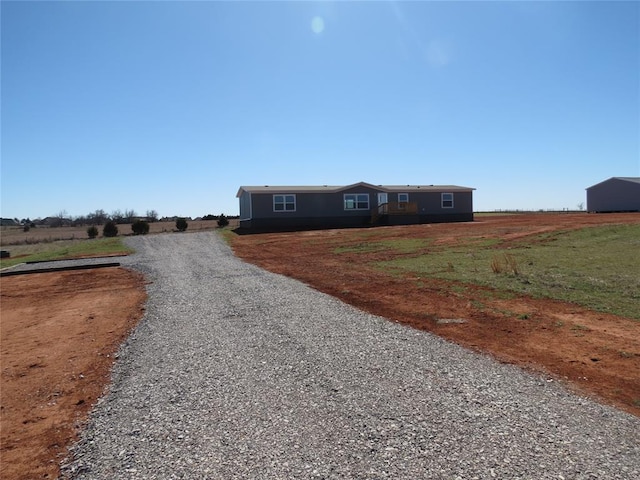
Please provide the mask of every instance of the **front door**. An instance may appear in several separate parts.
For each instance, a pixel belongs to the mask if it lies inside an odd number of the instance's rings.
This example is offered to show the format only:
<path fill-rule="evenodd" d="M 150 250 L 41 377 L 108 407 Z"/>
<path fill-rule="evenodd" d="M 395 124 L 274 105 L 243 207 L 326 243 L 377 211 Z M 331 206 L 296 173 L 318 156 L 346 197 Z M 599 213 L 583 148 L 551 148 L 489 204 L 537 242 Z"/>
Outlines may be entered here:
<path fill-rule="evenodd" d="M 388 196 L 387 193 L 382 192 L 378 192 L 378 212 L 381 214 L 387 213 L 386 212 L 388 200 Z"/>

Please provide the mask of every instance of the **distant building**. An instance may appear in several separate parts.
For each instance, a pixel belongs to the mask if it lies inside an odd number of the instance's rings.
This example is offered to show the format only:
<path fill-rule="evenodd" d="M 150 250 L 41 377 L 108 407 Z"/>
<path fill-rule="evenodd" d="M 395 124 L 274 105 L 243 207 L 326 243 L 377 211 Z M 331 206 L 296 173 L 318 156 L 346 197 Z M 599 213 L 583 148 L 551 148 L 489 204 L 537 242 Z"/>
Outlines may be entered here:
<path fill-rule="evenodd" d="M 614 177 L 587 188 L 587 211 L 596 213 L 615 212 L 636 212 L 640 211 L 640 177 Z"/>
<path fill-rule="evenodd" d="M 0 225 L 3 226 L 17 226 L 20 224 L 17 222 L 13 219 L 5 218 L 1 218 L 0 221 Z"/>

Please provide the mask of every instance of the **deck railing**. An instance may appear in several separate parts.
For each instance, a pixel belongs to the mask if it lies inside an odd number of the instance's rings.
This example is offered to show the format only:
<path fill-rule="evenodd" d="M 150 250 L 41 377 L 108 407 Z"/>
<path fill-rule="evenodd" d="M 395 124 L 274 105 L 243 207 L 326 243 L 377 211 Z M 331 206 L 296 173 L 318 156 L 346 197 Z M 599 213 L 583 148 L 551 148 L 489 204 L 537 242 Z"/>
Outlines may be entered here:
<path fill-rule="evenodd" d="M 416 202 L 390 202 L 379 205 L 371 210 L 371 222 L 374 224 L 378 223 L 380 216 L 389 215 L 418 215 L 418 206 Z"/>
<path fill-rule="evenodd" d="M 380 205 L 375 209 L 378 215 L 410 215 L 418 213 L 418 206 L 416 202 L 389 202 Z"/>

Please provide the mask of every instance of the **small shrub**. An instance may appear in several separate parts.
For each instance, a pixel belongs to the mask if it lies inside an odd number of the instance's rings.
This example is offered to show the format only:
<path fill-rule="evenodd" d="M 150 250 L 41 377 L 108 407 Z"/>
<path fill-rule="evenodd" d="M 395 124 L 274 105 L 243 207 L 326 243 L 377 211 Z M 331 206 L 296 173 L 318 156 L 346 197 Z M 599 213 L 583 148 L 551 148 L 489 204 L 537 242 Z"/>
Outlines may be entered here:
<path fill-rule="evenodd" d="M 218 227 L 222 228 L 227 226 L 229 225 L 229 221 L 227 217 L 223 214 L 220 214 L 219 219 L 218 217 L 217 223 Z"/>
<path fill-rule="evenodd" d="M 149 223 L 145 221 L 141 220 L 137 220 L 132 223 L 131 228 L 134 234 L 137 235 L 144 235 L 148 233 L 149 231 Z"/>
<path fill-rule="evenodd" d="M 25 232 L 28 232 L 30 230 L 30 226 L 27 224 L 25 224 L 23 228 L 24 233 Z"/>
<path fill-rule="evenodd" d="M 179 230 L 177 231 L 183 232 L 188 228 L 188 224 L 185 218 L 178 218 L 176 221 L 176 228 Z"/>
<path fill-rule="evenodd" d="M 106 222 L 103 228 L 103 236 L 106 237 L 116 237 L 118 234 L 118 228 L 115 222 L 113 221 L 110 221 Z"/>
<path fill-rule="evenodd" d="M 98 235 L 98 229 L 94 226 L 89 226 L 91 227 L 87 228 L 87 234 L 90 239 L 93 239 L 97 237 Z"/>

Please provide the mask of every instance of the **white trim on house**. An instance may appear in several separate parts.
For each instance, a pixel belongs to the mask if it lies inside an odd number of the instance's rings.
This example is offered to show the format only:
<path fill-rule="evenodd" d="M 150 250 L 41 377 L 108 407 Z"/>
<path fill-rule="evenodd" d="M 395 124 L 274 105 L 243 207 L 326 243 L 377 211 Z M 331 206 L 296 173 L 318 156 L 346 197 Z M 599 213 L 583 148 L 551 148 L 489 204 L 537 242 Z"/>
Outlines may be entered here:
<path fill-rule="evenodd" d="M 454 208 L 454 194 L 451 192 L 445 192 L 441 193 L 441 208 L 445 209 L 446 208 Z"/>
<path fill-rule="evenodd" d="M 343 209 L 346 211 L 370 210 L 370 197 L 368 193 L 350 193 L 348 194 L 343 194 Z M 350 201 L 353 202 L 353 207 L 348 207 L 348 203 L 347 197 L 355 197 Z M 366 207 L 360 205 L 365 203 L 361 198 L 366 196 Z"/>
<path fill-rule="evenodd" d="M 297 202 L 295 194 L 273 194 L 273 212 L 278 213 L 296 212 L 296 203 Z M 277 209 L 275 205 L 282 205 L 282 209 Z M 277 197 L 282 197 L 282 201 L 277 201 Z M 287 208 L 288 205 L 293 205 L 293 208 Z M 290 196 L 292 200 L 288 200 Z"/>
<path fill-rule="evenodd" d="M 248 210 L 248 216 L 242 217 L 239 218 L 239 221 L 244 221 L 251 220 L 252 218 L 252 197 L 251 199 L 252 193 L 249 191 L 247 191 L 248 197 Z M 240 193 L 237 197 L 239 198 L 241 196 Z M 243 212 L 239 212 L 242 214 Z M 245 212 L 243 213 L 247 213 L 247 212 Z"/>

